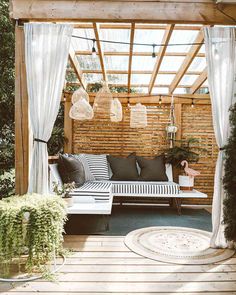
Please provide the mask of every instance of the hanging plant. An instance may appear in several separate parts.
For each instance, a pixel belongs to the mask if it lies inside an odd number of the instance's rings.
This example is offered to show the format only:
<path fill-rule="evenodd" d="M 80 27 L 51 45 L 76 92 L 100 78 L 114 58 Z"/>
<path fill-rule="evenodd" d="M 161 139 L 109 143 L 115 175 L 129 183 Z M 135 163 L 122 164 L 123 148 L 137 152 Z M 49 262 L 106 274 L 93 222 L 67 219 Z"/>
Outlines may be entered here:
<path fill-rule="evenodd" d="M 66 220 L 66 205 L 61 197 L 49 195 L 42 196 L 42 195 L 32 194 L 34 195 L 15 196 L 4 199 L 0 201 L 0 264 L 1 276 L 7 276 L 9 273 L 10 266 L 16 259 L 20 265 L 21 263 L 23 254 L 26 254 L 25 269 L 29 272 L 41 270 L 42 266 L 52 259 L 53 255 L 57 255 L 62 253 L 63 231 L 64 224 Z"/>
<path fill-rule="evenodd" d="M 232 241 L 236 242 L 236 103 L 231 109 L 230 119 L 231 131 L 227 144 L 224 149 L 225 151 L 225 160 L 224 169 L 225 173 L 223 179 L 224 188 L 226 193 L 226 197 L 224 203 L 224 216 L 225 232 L 225 236 L 228 241 Z"/>

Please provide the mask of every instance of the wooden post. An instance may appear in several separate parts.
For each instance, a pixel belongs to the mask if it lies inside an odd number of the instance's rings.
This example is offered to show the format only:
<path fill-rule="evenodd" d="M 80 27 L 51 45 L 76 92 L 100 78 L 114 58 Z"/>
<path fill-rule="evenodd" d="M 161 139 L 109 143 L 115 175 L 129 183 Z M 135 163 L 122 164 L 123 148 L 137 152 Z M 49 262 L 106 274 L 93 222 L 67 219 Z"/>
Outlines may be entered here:
<path fill-rule="evenodd" d="M 16 26 L 15 31 L 15 188 L 16 194 L 22 195 L 26 193 L 28 188 L 29 166 L 29 130 L 28 107 L 28 96 L 27 91 L 26 72 L 25 63 L 24 32 L 22 28 Z"/>
<path fill-rule="evenodd" d="M 72 136 L 73 130 L 72 132 L 73 127 L 73 123 L 71 118 L 69 117 L 69 113 L 72 103 L 69 101 L 65 101 L 64 104 L 64 135 L 66 139 L 64 147 L 64 152 L 67 153 L 72 153 Z"/>
<path fill-rule="evenodd" d="M 181 140 L 182 138 L 182 105 L 181 103 L 177 103 L 176 105 L 175 103 L 175 112 L 176 124 L 178 128 L 176 135 L 176 140 Z"/>

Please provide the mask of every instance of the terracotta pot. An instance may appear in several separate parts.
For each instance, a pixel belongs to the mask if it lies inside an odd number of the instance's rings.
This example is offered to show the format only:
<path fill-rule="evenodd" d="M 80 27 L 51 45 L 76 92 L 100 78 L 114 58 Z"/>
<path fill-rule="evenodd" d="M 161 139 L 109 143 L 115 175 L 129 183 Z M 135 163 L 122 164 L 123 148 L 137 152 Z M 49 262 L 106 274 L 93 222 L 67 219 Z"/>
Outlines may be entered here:
<path fill-rule="evenodd" d="M 74 203 L 73 198 L 71 197 L 66 197 L 62 199 L 67 203 L 67 207 L 72 207 Z"/>

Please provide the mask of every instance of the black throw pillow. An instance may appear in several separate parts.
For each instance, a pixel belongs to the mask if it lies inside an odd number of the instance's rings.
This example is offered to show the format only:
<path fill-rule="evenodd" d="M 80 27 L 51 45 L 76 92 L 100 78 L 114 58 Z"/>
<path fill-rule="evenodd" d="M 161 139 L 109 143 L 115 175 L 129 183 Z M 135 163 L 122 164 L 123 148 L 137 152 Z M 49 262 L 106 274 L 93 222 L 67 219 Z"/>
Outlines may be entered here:
<path fill-rule="evenodd" d="M 83 164 L 77 159 L 71 156 L 59 155 L 58 164 L 58 170 L 60 175 L 63 182 L 64 183 L 68 183 L 75 182 L 75 187 L 79 187 L 84 184 L 85 180 L 85 174 Z"/>
<path fill-rule="evenodd" d="M 106 156 L 109 163 L 113 174 L 111 178 L 111 180 L 122 181 L 134 181 L 138 180 L 139 176 L 136 163 L 136 158 L 135 153 L 131 153 L 127 158 L 115 157 L 111 155 Z"/>
<path fill-rule="evenodd" d="M 159 155 L 161 156 L 158 156 L 153 159 L 148 159 L 141 157 L 138 156 L 136 157 L 139 165 L 141 169 L 139 180 L 148 181 L 168 181 L 168 178 L 166 174 L 165 161 L 165 156 L 163 155 Z"/>

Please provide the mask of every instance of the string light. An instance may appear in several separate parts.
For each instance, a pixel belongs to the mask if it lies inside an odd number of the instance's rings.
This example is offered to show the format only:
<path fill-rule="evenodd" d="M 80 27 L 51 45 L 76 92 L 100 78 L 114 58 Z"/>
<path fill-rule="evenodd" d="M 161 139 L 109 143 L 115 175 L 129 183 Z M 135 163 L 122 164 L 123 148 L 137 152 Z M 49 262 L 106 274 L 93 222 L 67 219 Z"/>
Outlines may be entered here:
<path fill-rule="evenodd" d="M 92 53 L 92 57 L 95 58 L 96 58 L 96 54 L 95 43 L 96 40 L 95 39 L 91 40 L 93 41 Z"/>
<path fill-rule="evenodd" d="M 153 44 L 153 47 L 152 58 L 155 58 L 156 57 L 155 50 L 155 46 L 157 45 Z"/>
<path fill-rule="evenodd" d="M 194 100 L 192 99 L 191 107 L 194 108 Z"/>
<path fill-rule="evenodd" d="M 160 107 L 162 103 L 162 97 L 160 95 L 159 102 Z"/>
<path fill-rule="evenodd" d="M 133 42 L 132 45 L 139 46 L 149 46 L 162 47 L 179 46 L 197 45 L 202 45 L 205 43 L 203 42 L 196 42 L 178 43 L 172 43 L 168 44 L 162 43 L 158 44 L 150 43 L 143 43 Z M 103 43 L 121 44 L 126 45 L 130 45 L 131 43 L 129 42 L 119 41 L 100 39 L 99 40 L 92 38 L 86 37 L 74 35 L 72 35 L 73 38 L 77 38 L 79 39 L 91 41 Z"/>

